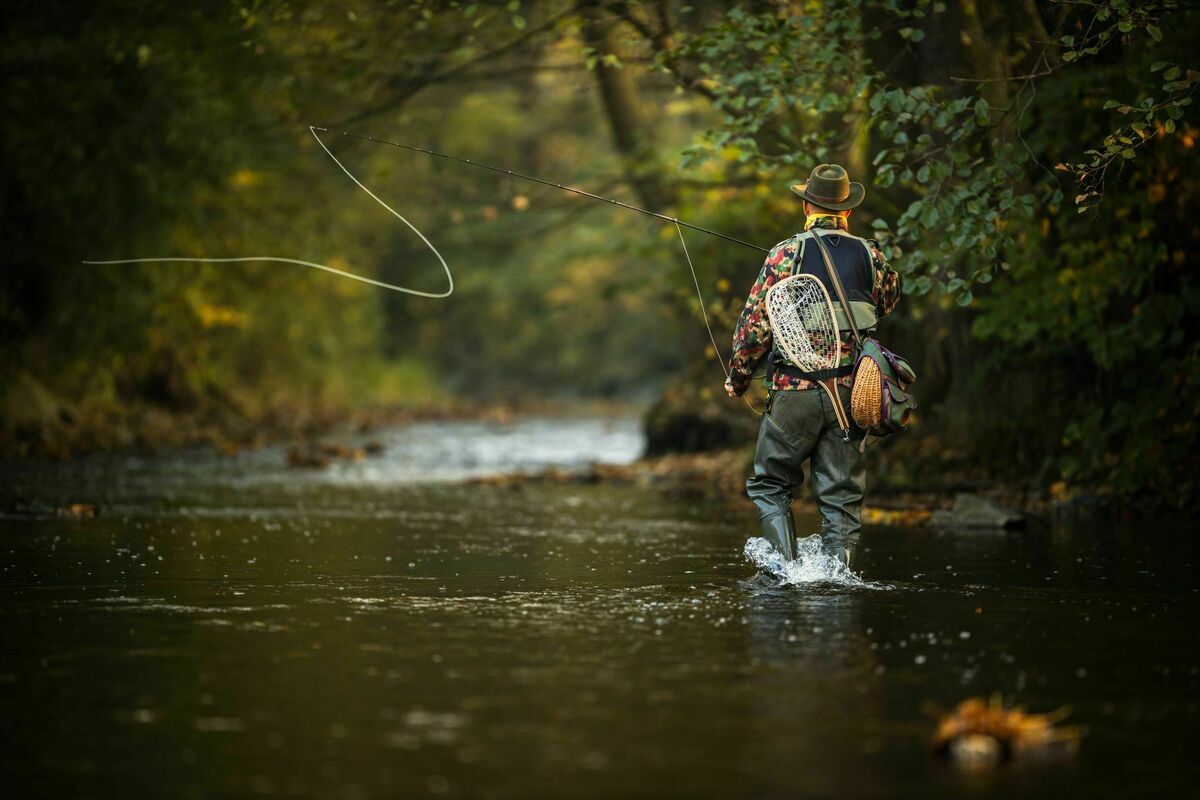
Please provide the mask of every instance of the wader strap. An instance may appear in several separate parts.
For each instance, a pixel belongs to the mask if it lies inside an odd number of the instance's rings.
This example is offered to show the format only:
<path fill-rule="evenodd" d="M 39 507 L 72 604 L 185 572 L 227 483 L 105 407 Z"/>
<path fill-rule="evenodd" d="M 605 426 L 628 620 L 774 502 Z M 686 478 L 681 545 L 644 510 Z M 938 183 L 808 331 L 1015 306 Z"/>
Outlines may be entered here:
<path fill-rule="evenodd" d="M 854 365 L 850 364 L 813 372 L 804 372 L 797 369 L 794 372 L 794 376 L 813 381 L 819 381 L 834 378 L 839 378 L 847 376 L 853 373 Z M 785 369 L 781 369 L 780 372 L 787 375 L 792 376 L 792 373 Z"/>
<path fill-rule="evenodd" d="M 769 363 L 770 374 L 779 374 L 789 378 L 816 381 L 843 377 L 853 373 L 854 365 L 849 364 L 817 371 L 804 371 L 787 361 L 785 356 L 777 351 L 773 351 Z"/>

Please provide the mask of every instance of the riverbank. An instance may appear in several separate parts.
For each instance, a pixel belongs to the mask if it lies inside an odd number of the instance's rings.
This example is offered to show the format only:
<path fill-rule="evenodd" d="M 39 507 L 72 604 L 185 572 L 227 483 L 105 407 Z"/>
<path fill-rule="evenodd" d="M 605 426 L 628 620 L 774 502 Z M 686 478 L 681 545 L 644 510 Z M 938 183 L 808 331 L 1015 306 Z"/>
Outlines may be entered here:
<path fill-rule="evenodd" d="M 867 457 L 876 463 L 868 467 L 869 485 L 863 516 L 865 524 L 904 527 L 929 525 L 996 528 L 1019 527 L 1033 521 L 1069 516 L 1077 517 L 1113 508 L 1119 500 L 1109 493 L 1059 483 L 1041 491 L 1000 483 L 959 471 L 922 483 L 912 483 L 907 472 L 887 468 L 897 460 L 876 452 Z M 519 473 L 479 477 L 470 482 L 519 488 L 530 484 L 613 484 L 655 488 L 671 496 L 715 498 L 738 504 L 745 503 L 745 479 L 752 472 L 753 445 L 706 452 L 652 456 L 626 464 L 594 464 L 582 470 L 552 468 L 534 473 Z M 794 507 L 801 512 L 816 512 L 807 483 L 796 492 Z"/>
<path fill-rule="evenodd" d="M 462 420 L 508 423 L 520 416 L 554 417 L 641 415 L 642 407 L 610 401 L 524 399 L 481 405 L 455 394 L 421 395 L 410 402 L 349 405 L 317 399 L 302 400 L 283 398 L 250 402 L 233 398 L 213 398 L 189 408 L 173 408 L 143 401 L 67 403 L 30 379 L 10 389 L 0 412 L 0 457 L 7 460 L 35 458 L 63 461 L 103 452 L 160 452 L 207 445 L 225 456 L 287 442 L 301 452 L 327 449 L 334 459 L 345 440 L 381 429 L 424 422 Z M 294 466 L 318 466 L 300 463 Z"/>
<path fill-rule="evenodd" d="M 462 411 L 448 408 L 395 408 L 348 411 L 340 409 L 281 403 L 258 413 L 246 414 L 234 409 L 218 406 L 189 410 L 172 410 L 140 404 L 82 411 L 64 408 L 51 415 L 42 415 L 35 421 L 10 423 L 0 430 L 0 456 L 7 458 L 44 458 L 63 461 L 96 453 L 127 450 L 153 452 L 207 445 L 222 453 L 231 454 L 284 441 L 307 440 L 343 431 L 366 430 L 387 425 L 400 425 L 428 419 L 458 418 Z"/>
<path fill-rule="evenodd" d="M 174 410 L 146 403 L 67 405 L 32 384 L 8 395 L 21 397 L 20 405 L 9 404 L 0 433 L 0 458 L 11 461 L 32 458 L 66 461 L 100 452 L 165 452 L 204 445 L 225 456 L 286 444 L 285 465 L 300 469 L 325 469 L 339 461 L 361 460 L 377 454 L 383 447 L 374 434 L 389 428 L 432 422 L 471 421 L 506 425 L 519 418 L 618 417 L 646 419 L 648 455 L 630 463 L 564 467 L 470 477 L 473 482 L 515 486 L 533 483 L 612 483 L 654 487 L 670 495 L 714 497 L 744 503 L 744 485 L 753 457 L 753 434 L 721 419 L 687 418 L 686 429 L 724 431 L 716 440 L 746 442 L 738 446 L 710 448 L 688 453 L 660 452 L 663 443 L 679 445 L 677 431 L 668 430 L 642 407 L 608 401 L 529 400 L 480 406 L 454 394 L 418 402 L 349 408 L 331 403 L 282 400 L 253 406 L 228 400 L 207 402 L 197 409 Z M 978 497 L 997 508 L 1011 510 L 1025 519 L 1087 514 L 1129 507 L 1130 503 L 1102 487 L 1070 486 L 1060 481 L 1043 488 L 995 478 L 933 436 L 914 432 L 875 444 L 868 452 L 869 493 L 863 519 L 870 524 L 922 525 L 953 512 L 959 497 Z M 812 510 L 807 486 L 797 493 L 797 508 Z"/>

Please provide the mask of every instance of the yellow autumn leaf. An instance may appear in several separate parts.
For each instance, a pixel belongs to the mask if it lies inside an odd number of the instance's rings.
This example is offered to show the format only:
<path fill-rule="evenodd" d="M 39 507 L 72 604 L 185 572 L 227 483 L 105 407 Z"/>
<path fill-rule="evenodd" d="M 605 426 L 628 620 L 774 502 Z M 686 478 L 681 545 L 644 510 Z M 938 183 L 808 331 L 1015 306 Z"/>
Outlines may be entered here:
<path fill-rule="evenodd" d="M 196 312 L 203 327 L 207 329 L 221 327 L 244 327 L 246 320 L 246 315 L 242 312 L 232 308 L 205 303 L 201 303 L 197 308 Z"/>

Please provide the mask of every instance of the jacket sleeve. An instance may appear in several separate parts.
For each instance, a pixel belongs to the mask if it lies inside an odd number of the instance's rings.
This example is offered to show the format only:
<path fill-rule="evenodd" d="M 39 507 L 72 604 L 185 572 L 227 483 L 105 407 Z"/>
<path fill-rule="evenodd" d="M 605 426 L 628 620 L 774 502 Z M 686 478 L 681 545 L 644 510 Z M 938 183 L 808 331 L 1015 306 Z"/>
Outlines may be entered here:
<path fill-rule="evenodd" d="M 795 239 L 789 239 L 774 246 L 766 259 L 757 279 L 753 285 L 734 332 L 731 356 L 728 365 L 731 384 L 738 395 L 744 393 L 749 386 L 754 370 L 769 353 L 772 343 L 772 336 L 766 309 L 766 298 L 769 290 L 780 278 L 779 268 L 783 264 L 788 264 L 795 253 Z"/>
<path fill-rule="evenodd" d="M 898 303 L 901 295 L 901 275 L 890 267 L 878 244 L 875 240 L 867 240 L 874 268 L 873 291 L 873 299 L 875 303 L 878 318 L 882 319 L 892 312 Z"/>

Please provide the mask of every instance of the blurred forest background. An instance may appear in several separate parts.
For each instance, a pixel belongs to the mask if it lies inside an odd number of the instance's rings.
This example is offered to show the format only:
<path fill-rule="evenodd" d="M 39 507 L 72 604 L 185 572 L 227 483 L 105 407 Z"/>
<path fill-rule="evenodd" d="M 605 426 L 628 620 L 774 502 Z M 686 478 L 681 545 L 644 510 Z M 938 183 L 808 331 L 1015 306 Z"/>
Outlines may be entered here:
<path fill-rule="evenodd" d="M 758 419 L 722 394 L 719 361 L 762 254 L 700 233 L 686 233 L 722 353 L 713 353 L 674 227 L 560 191 L 409 152 L 329 134 L 325 140 L 354 173 L 431 237 L 456 273 L 450 300 L 415 299 L 288 264 L 82 266 L 83 258 L 276 255 L 323 262 L 430 292 L 445 288 L 438 261 L 412 234 L 345 178 L 308 133 L 309 123 L 410 143 L 579 186 L 768 246 L 800 229 L 804 216 L 787 186 L 822 161 L 842 162 L 869 190 L 851 228 L 880 239 L 905 281 L 906 297 L 880 337 L 916 365 L 921 414 L 914 431 L 880 448 L 893 480 L 983 478 L 1059 494 L 1084 490 L 1140 500 L 1190 505 L 1200 492 L 1193 453 L 1200 400 L 1196 112 L 1198 14 L 1192 5 L 1164 0 L 728 2 L 468 2 L 252 0 L 213 2 L 15 0 L 3 5 L 0 327 L 0 435 L 5 453 L 64 455 L 98 448 L 256 435 L 377 409 L 459 414 L 486 406 L 599 398 L 648 406 L 657 450 L 748 444 Z"/>

